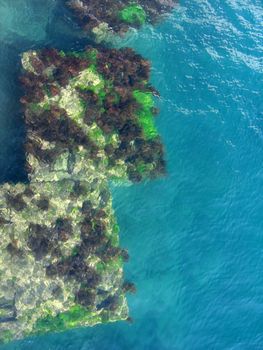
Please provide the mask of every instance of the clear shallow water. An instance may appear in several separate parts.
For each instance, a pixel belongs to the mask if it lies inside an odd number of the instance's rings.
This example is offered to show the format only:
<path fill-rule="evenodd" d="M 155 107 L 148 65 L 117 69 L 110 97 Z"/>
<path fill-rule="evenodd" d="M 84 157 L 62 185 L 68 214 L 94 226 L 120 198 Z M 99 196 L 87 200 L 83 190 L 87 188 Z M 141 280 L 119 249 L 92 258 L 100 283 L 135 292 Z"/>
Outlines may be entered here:
<path fill-rule="evenodd" d="M 138 294 L 129 298 L 131 313 L 135 321 L 133 325 L 121 323 L 73 331 L 57 335 L 50 335 L 5 346 L 0 350 L 138 350 L 195 350 L 216 349 L 251 350 L 263 348 L 263 172 L 263 100 L 262 96 L 263 82 L 263 7 L 261 1 L 234 0 L 222 2 L 218 0 L 198 1 L 184 0 L 171 18 L 155 29 L 148 28 L 126 40 L 125 44 L 134 47 L 153 62 L 152 82 L 161 92 L 160 106 L 161 114 L 157 122 L 167 150 L 168 178 L 137 186 L 113 188 L 114 202 L 121 228 L 121 244 L 130 250 L 131 260 L 125 269 L 127 278 L 137 282 Z M 50 44 L 69 48 L 77 45 L 66 14 L 58 15 L 55 1 L 22 1 L 0 0 L 1 29 L 0 132 L 0 158 L 1 180 L 24 178 L 18 170 L 23 161 L 21 146 L 23 131 L 16 100 L 20 93 L 15 80 L 19 64 L 18 53 L 29 48 Z M 66 29 L 70 37 L 65 38 Z"/>

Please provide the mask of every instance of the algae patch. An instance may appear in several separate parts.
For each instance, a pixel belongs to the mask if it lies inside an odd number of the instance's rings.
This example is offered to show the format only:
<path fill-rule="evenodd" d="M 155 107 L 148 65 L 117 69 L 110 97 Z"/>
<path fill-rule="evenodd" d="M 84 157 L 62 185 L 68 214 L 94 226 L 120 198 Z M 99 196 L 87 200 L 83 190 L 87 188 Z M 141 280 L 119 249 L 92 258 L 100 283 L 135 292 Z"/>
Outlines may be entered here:
<path fill-rule="evenodd" d="M 147 16 L 145 10 L 139 5 L 133 4 L 124 8 L 119 12 L 119 16 L 121 20 L 130 24 L 137 24 L 141 25 L 145 23 L 146 21 Z"/>

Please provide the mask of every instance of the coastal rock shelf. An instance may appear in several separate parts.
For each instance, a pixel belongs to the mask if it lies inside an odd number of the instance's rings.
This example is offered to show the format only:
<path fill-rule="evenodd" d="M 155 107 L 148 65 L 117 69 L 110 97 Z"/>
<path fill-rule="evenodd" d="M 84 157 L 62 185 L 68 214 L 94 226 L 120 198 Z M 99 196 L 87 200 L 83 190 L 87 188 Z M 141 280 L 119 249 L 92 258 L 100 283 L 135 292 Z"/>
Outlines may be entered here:
<path fill-rule="evenodd" d="M 128 252 L 119 246 L 119 230 L 113 210 L 109 182 L 130 184 L 165 175 L 165 167 L 163 147 L 154 122 L 154 117 L 158 112 L 154 104 L 154 95 L 158 94 L 149 83 L 150 64 L 131 49 L 97 49 L 90 47 L 80 52 L 66 52 L 50 49 L 25 52 L 22 57 L 23 72 L 21 79 L 25 94 L 21 99 L 27 131 L 25 146 L 27 156 L 26 167 L 29 179 L 29 184 L 3 184 L 0 193 L 0 220 L 1 230 L 0 251 L 0 340 L 4 342 L 36 334 L 129 319 L 129 314 L 125 294 L 135 291 L 135 285 L 123 280 L 123 263 L 129 259 Z"/>
<path fill-rule="evenodd" d="M 125 33 L 131 28 L 138 28 L 147 23 L 156 23 L 164 15 L 170 12 L 176 6 L 177 0 L 139 0 L 135 1 L 119 0 L 121 1 L 111 0 L 98 1 L 90 0 L 66 0 L 65 2 L 67 6 L 73 13 L 74 17 L 82 28 L 87 32 L 89 36 L 93 35 L 97 41 L 111 41 L 115 34 L 123 35 Z"/>

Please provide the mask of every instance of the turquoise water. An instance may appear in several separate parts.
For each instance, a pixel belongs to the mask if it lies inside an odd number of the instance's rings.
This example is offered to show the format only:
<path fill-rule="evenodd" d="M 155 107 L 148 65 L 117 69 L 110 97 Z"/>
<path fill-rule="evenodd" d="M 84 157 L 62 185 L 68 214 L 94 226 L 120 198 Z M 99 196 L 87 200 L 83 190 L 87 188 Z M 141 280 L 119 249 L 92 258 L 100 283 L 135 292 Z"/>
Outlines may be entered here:
<path fill-rule="evenodd" d="M 127 39 L 125 44 L 133 47 L 153 62 L 152 83 L 162 92 L 159 104 L 161 111 L 157 123 L 167 150 L 168 176 L 160 180 L 130 187 L 113 188 L 114 202 L 121 229 L 121 244 L 129 249 L 131 258 L 125 269 L 126 276 L 137 284 L 138 294 L 128 299 L 134 321 L 132 325 L 121 323 L 41 337 L 4 346 L 0 350 L 205 350 L 250 350 L 263 349 L 263 154 L 263 75 L 263 6 L 261 0 L 229 0 L 224 2 L 217 0 L 183 1 L 173 15 L 155 29 L 147 28 Z M 1 28 L 0 66 L 1 70 L 0 112 L 0 157 L 1 181 L 22 179 L 21 165 L 23 161 L 21 146 L 24 133 L 17 100 L 20 93 L 15 79 L 19 68 L 19 53 L 29 48 L 50 44 L 68 48 L 82 45 L 81 41 L 75 42 L 76 30 L 65 13 L 58 12 L 57 1 L 13 0 L 0 0 Z"/>

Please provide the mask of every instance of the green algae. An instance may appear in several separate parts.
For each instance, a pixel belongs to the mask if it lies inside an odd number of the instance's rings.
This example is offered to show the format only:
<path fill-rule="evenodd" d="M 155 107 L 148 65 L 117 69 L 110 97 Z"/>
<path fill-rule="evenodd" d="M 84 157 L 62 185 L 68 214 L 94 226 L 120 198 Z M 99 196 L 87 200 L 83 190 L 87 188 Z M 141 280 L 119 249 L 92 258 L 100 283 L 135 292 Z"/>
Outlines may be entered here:
<path fill-rule="evenodd" d="M 60 332 L 69 329 L 82 326 L 86 324 L 94 324 L 101 323 L 101 315 L 90 311 L 81 306 L 77 305 L 72 307 L 67 311 L 59 314 L 55 316 L 48 316 L 38 319 L 34 327 L 33 334 L 42 334 L 48 332 Z"/>
<path fill-rule="evenodd" d="M 119 236 L 120 228 L 118 224 L 116 223 L 114 223 L 112 229 L 111 242 L 113 246 L 118 246 L 119 244 Z"/>
<path fill-rule="evenodd" d="M 137 24 L 141 25 L 145 23 L 147 18 L 147 15 L 144 9 L 139 5 L 135 4 L 132 4 L 124 8 L 119 12 L 119 16 L 121 20 L 129 24 Z"/>
<path fill-rule="evenodd" d="M 152 93 L 138 90 L 134 90 L 136 91 L 133 91 L 133 95 L 137 102 L 143 106 L 143 109 L 152 109 L 150 108 L 154 107 L 154 102 Z"/>
<path fill-rule="evenodd" d="M 3 344 L 9 343 L 13 338 L 14 336 L 13 332 L 10 330 L 0 330 L 0 345 Z"/>
<path fill-rule="evenodd" d="M 137 171 L 142 175 L 147 174 L 151 169 L 152 171 L 152 165 L 150 164 L 146 164 L 142 162 L 139 162 L 136 166 Z"/>
<path fill-rule="evenodd" d="M 138 112 L 138 117 L 139 123 L 142 127 L 144 131 L 145 137 L 148 139 L 153 139 L 157 137 L 158 136 L 158 132 L 156 128 L 153 115 L 151 111 L 147 109 L 148 110 L 146 110 L 143 109 Z"/>
<path fill-rule="evenodd" d="M 154 118 L 152 111 L 154 107 L 154 102 L 152 93 L 135 90 L 134 92 L 133 90 L 133 95 L 136 100 L 140 105 L 141 106 L 137 113 L 139 122 L 143 129 L 145 134 L 146 139 L 152 139 L 158 136 L 158 131 L 155 125 Z"/>

